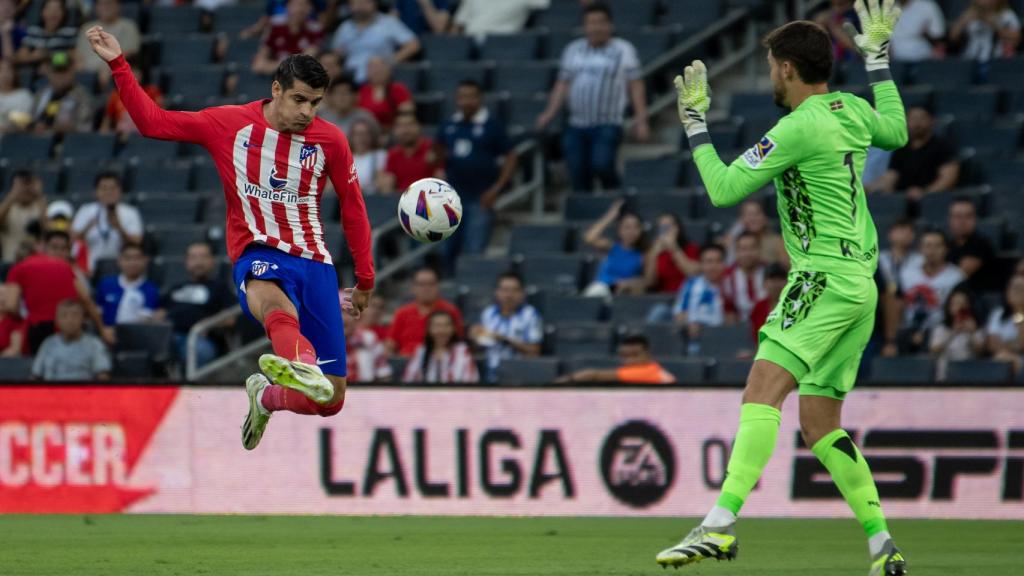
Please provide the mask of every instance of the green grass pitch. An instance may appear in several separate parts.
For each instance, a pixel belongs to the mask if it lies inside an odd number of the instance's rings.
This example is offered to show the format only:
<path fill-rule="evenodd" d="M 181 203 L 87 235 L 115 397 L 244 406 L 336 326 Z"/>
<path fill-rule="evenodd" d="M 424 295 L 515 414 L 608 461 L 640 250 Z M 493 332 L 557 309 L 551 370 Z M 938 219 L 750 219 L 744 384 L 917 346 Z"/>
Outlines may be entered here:
<path fill-rule="evenodd" d="M 0 555 L 0 574 L 7 576 L 169 576 L 294 575 L 299 576 L 380 575 L 511 576 L 515 575 L 578 576 L 669 574 L 864 576 L 868 566 L 864 537 L 854 520 L 742 520 L 737 530 L 742 542 L 736 562 L 707 562 L 666 573 L 654 563 L 655 552 L 679 539 L 693 524 L 693 520 L 637 518 L 439 518 L 415 517 L 124 516 L 0 516 L 3 551 Z M 890 524 L 908 558 L 912 576 L 1000 575 L 1024 574 L 1024 522 L 898 521 Z"/>

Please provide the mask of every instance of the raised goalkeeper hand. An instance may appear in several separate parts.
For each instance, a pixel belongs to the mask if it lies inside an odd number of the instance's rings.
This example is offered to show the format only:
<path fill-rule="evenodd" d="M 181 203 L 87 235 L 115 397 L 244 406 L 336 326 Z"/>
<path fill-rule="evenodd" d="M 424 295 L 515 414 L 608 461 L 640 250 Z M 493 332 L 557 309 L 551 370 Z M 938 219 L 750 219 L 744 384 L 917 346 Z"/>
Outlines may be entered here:
<path fill-rule="evenodd" d="M 895 5 L 895 0 L 866 0 L 856 0 L 854 7 L 859 18 L 862 32 L 858 33 L 852 23 L 846 21 L 843 25 L 844 30 L 853 40 L 865 61 L 866 70 L 870 72 L 889 68 L 889 51 L 890 39 L 901 14 L 900 8 Z"/>
<path fill-rule="evenodd" d="M 697 60 L 685 68 L 683 75 L 675 77 L 674 82 L 678 98 L 677 103 L 679 118 L 685 129 L 687 136 L 691 138 L 696 135 L 707 132 L 706 113 L 710 107 L 711 93 L 707 79 L 707 69 L 702 61 Z"/>

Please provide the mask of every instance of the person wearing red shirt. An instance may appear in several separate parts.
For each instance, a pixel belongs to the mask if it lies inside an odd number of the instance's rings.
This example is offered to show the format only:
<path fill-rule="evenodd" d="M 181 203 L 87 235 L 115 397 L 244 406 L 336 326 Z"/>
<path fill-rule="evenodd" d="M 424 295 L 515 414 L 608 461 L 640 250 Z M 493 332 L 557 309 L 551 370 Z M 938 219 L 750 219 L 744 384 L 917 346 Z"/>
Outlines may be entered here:
<path fill-rule="evenodd" d="M 400 192 L 419 179 L 432 177 L 437 178 L 444 178 L 444 166 L 432 140 L 422 136 L 421 125 L 413 113 L 402 113 L 396 117 L 393 131 L 396 143 L 388 152 L 381 180 L 381 192 Z"/>
<path fill-rule="evenodd" d="M 103 339 L 109 344 L 113 344 L 113 330 L 104 326 L 98 309 L 92 300 L 85 285 L 77 279 L 69 261 L 70 249 L 70 238 L 65 231 L 48 231 L 44 243 L 45 252 L 31 255 L 12 267 L 7 276 L 7 282 L 15 287 L 15 300 L 23 299 L 27 312 L 27 335 L 30 352 L 34 355 L 45 338 L 54 333 L 57 304 L 66 299 L 80 299 Z"/>
<path fill-rule="evenodd" d="M 28 354 L 26 336 L 27 322 L 19 315 L 19 305 L 14 288 L 0 283 L 0 357 L 18 357 Z"/>
<path fill-rule="evenodd" d="M 274 16 L 270 21 L 270 28 L 252 63 L 252 71 L 258 74 L 272 75 L 282 60 L 294 54 L 305 54 L 316 57 L 323 34 L 323 29 L 318 21 L 309 19 L 314 9 L 311 0 L 288 0 L 285 14 Z"/>
<path fill-rule="evenodd" d="M 367 82 L 359 89 L 358 98 L 359 107 L 370 111 L 384 129 L 390 128 L 399 113 L 408 112 L 413 112 L 415 108 L 411 94 L 407 87 L 401 83 L 392 80 L 390 64 L 382 58 L 375 57 L 368 60 L 367 77 Z"/>
<path fill-rule="evenodd" d="M 756 303 L 750 313 L 749 318 L 753 335 L 753 341 L 757 344 L 759 330 L 765 323 L 769 314 L 777 305 L 787 281 L 787 272 L 780 264 L 771 264 L 765 269 L 764 280 L 765 297 Z"/>
<path fill-rule="evenodd" d="M 416 351 L 417 347 L 425 341 L 428 319 L 434 312 L 441 311 L 447 312 L 454 320 L 456 332 L 461 338 L 464 334 L 462 314 L 455 305 L 441 298 L 439 290 L 439 277 L 436 271 L 430 268 L 421 268 L 414 274 L 412 288 L 414 301 L 401 307 L 395 312 L 392 322 L 387 344 L 392 353 L 402 356 L 410 356 Z"/>
<path fill-rule="evenodd" d="M 676 293 L 688 277 L 699 273 L 699 264 L 700 246 L 688 240 L 680 218 L 675 214 L 665 212 L 657 218 L 657 238 L 650 247 L 645 262 L 645 277 L 649 289 L 661 293 Z"/>
<path fill-rule="evenodd" d="M 137 128 L 128 114 L 117 90 L 112 90 L 105 108 L 105 112 L 100 125 L 100 132 L 105 133 L 114 132 L 123 137 L 137 133 Z M 142 85 L 143 91 L 160 107 L 164 106 L 163 94 L 158 85 L 151 83 Z M 131 62 L 132 73 L 141 86 L 143 80 L 143 74 L 137 63 Z"/>

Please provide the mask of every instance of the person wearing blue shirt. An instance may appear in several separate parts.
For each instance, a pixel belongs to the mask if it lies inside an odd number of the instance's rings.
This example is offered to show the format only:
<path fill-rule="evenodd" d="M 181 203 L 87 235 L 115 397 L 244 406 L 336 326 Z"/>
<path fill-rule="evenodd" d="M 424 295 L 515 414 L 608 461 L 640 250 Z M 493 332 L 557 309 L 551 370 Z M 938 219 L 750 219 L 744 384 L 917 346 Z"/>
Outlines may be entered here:
<path fill-rule="evenodd" d="M 456 113 L 438 128 L 436 139 L 445 152 L 446 178 L 462 198 L 463 216 L 459 230 L 444 245 L 446 263 L 451 265 L 460 253 L 479 254 L 485 250 L 490 238 L 495 203 L 502 190 L 509 184 L 518 165 L 518 158 L 510 143 L 503 122 L 483 105 L 483 89 L 476 81 L 467 79 L 460 82 L 455 95 Z"/>
<path fill-rule="evenodd" d="M 417 35 L 432 34 L 442 34 L 447 30 L 451 21 L 451 3 L 447 0 L 393 0 L 393 8 L 402 22 Z"/>
<path fill-rule="evenodd" d="M 136 323 L 163 319 L 163 312 L 160 308 L 159 288 L 156 283 L 146 278 L 145 274 L 149 259 L 140 245 L 128 243 L 122 247 L 118 259 L 119 275 L 103 277 L 97 287 L 95 297 L 101 310 L 104 324 L 110 326 L 117 324 Z"/>

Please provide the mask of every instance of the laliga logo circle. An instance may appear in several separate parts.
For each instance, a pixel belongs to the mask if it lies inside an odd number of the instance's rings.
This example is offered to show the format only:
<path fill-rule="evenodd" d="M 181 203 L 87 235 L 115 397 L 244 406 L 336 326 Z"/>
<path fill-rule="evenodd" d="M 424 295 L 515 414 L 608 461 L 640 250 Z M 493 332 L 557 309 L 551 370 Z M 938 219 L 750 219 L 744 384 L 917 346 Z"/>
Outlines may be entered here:
<path fill-rule="evenodd" d="M 666 436 L 656 426 L 641 420 L 631 420 L 615 428 L 606 438 L 601 449 L 600 464 L 603 479 L 607 488 L 616 499 L 632 507 L 643 508 L 660 501 L 671 489 L 675 474 L 675 460 L 674 451 Z"/>

